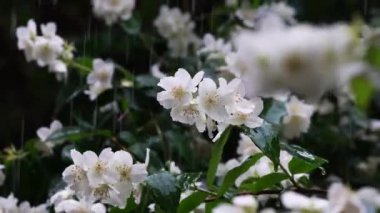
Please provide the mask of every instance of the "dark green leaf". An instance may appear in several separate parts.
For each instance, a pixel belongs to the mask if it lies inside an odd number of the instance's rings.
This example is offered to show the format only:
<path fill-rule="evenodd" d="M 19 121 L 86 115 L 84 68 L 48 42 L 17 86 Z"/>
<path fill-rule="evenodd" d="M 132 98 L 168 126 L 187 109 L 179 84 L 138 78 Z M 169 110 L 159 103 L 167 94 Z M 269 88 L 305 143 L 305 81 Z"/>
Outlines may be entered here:
<path fill-rule="evenodd" d="M 186 190 L 188 189 L 200 178 L 201 174 L 202 173 L 183 173 L 177 176 L 178 183 L 180 187 L 182 190 Z"/>
<path fill-rule="evenodd" d="M 263 189 L 270 188 L 274 186 L 282 181 L 287 179 L 288 178 L 286 174 L 282 173 L 273 173 L 257 178 L 250 179 L 250 181 L 246 181 L 239 187 L 242 189 L 248 190 L 254 193 L 256 193 L 263 190 Z"/>
<path fill-rule="evenodd" d="M 325 159 L 321 158 L 310 153 L 308 151 L 301 147 L 296 145 L 288 145 L 290 144 L 281 143 L 281 147 L 287 151 L 292 155 L 294 156 L 292 160 L 290 161 L 289 165 L 289 169 L 292 174 L 295 174 L 309 172 L 317 168 L 322 167 L 320 166 L 327 162 Z"/>
<path fill-rule="evenodd" d="M 186 213 L 190 212 L 201 204 L 206 198 L 208 194 L 204 192 L 200 191 L 196 191 L 181 201 L 178 208 L 178 213 Z"/>
<path fill-rule="evenodd" d="M 97 136 L 107 137 L 111 137 L 112 133 L 108 130 L 96 130 L 92 131 L 90 130 L 85 130 L 81 128 L 77 127 L 63 127 L 63 128 L 56 131 L 51 134 L 46 140 L 49 141 L 61 141 L 66 140 L 75 141 L 79 141 L 86 138 Z"/>
<path fill-rule="evenodd" d="M 141 20 L 135 17 L 133 17 L 121 24 L 123 30 L 127 33 L 132 35 L 136 35 L 140 32 L 141 26 Z"/>
<path fill-rule="evenodd" d="M 152 87 L 156 87 L 158 82 L 159 82 L 158 79 L 150 75 L 144 74 L 145 75 L 140 75 L 136 77 L 137 87 L 139 88 Z"/>
<path fill-rule="evenodd" d="M 289 171 L 293 174 L 308 173 L 316 169 L 321 167 L 325 162 L 327 161 L 319 157 L 315 157 L 315 159 L 314 163 L 311 163 L 301 159 L 297 157 L 293 157 L 288 166 L 289 166 Z"/>
<path fill-rule="evenodd" d="M 276 100 L 271 100 L 269 104 L 270 104 L 268 108 L 263 112 L 263 114 L 262 118 L 266 121 L 273 124 L 280 124 L 282 120 L 282 119 L 287 113 L 286 108 L 284 103 Z"/>
<path fill-rule="evenodd" d="M 351 89 L 354 95 L 356 105 L 362 110 L 366 110 L 372 98 L 375 91 L 375 88 L 371 80 L 366 76 L 361 75 L 356 77 L 351 80 Z"/>
<path fill-rule="evenodd" d="M 177 207 L 179 203 L 180 197 L 181 192 L 175 177 L 167 172 L 159 172 L 148 177 L 146 181 L 147 186 L 154 201 L 160 208 L 166 212 L 176 212 Z"/>
<path fill-rule="evenodd" d="M 245 128 L 245 133 L 255 144 L 263 153 L 265 155 L 273 162 L 275 169 L 277 169 L 279 162 L 280 149 L 278 135 L 278 131 L 273 125 L 266 122 L 264 122 L 262 126 L 254 129 Z"/>
<path fill-rule="evenodd" d="M 228 189 L 230 187 L 234 185 L 235 181 L 240 175 L 244 173 L 256 163 L 263 155 L 262 153 L 259 153 L 254 155 L 245 161 L 239 166 L 234 168 L 227 173 L 223 180 L 223 182 L 219 189 L 218 194 L 219 195 L 223 195 Z"/>
<path fill-rule="evenodd" d="M 216 141 L 212 148 L 211 158 L 209 163 L 209 167 L 207 173 L 207 186 L 210 187 L 212 186 L 216 175 L 217 168 L 222 156 L 223 150 L 224 147 L 228 139 L 231 129 L 229 126 L 223 133 L 218 141 Z"/>

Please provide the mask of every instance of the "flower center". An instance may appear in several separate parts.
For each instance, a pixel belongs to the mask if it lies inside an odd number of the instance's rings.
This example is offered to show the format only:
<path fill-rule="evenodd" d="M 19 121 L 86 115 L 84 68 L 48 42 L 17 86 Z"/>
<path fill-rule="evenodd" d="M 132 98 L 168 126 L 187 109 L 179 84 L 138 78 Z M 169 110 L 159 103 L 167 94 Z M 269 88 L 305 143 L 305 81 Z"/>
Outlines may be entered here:
<path fill-rule="evenodd" d="M 103 70 L 101 72 L 100 70 L 97 74 L 98 79 L 102 82 L 104 82 L 108 81 L 109 77 L 109 75 L 107 71 Z"/>
<path fill-rule="evenodd" d="M 172 96 L 176 99 L 179 100 L 181 100 L 185 95 L 185 91 L 182 87 L 178 86 L 179 87 L 174 87 L 171 91 Z"/>
<path fill-rule="evenodd" d="M 131 167 L 123 165 L 124 166 L 121 166 L 117 167 L 118 173 L 119 171 L 121 181 L 130 181 L 131 179 L 130 174 L 131 176 Z"/>
<path fill-rule="evenodd" d="M 206 108 L 209 109 L 213 108 L 218 104 L 219 100 L 219 95 L 215 94 L 213 95 L 208 95 L 205 102 L 206 104 Z"/>
<path fill-rule="evenodd" d="M 109 193 L 111 188 L 106 184 L 103 184 L 101 185 L 94 190 L 94 195 L 95 197 L 103 199 L 108 198 L 110 197 L 110 193 Z"/>
<path fill-rule="evenodd" d="M 99 161 L 95 164 L 94 169 L 97 174 L 100 174 L 104 172 L 106 168 L 105 165 L 105 163 L 101 161 Z"/>

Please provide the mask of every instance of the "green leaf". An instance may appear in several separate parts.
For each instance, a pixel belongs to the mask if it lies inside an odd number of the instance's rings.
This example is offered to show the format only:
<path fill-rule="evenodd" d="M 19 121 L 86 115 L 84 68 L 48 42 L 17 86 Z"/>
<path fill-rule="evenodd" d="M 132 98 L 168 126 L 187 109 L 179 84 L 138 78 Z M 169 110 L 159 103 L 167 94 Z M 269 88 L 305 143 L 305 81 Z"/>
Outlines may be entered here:
<path fill-rule="evenodd" d="M 277 125 L 281 123 L 282 119 L 287 113 L 285 105 L 283 102 L 275 100 L 271 100 L 269 104 L 270 104 L 268 108 L 263 112 L 263 114 L 262 118 L 266 121 L 273 124 L 277 124 Z"/>
<path fill-rule="evenodd" d="M 358 75 L 360 76 L 357 76 L 351 80 L 351 89 L 354 95 L 356 105 L 362 110 L 366 110 L 372 98 L 375 91 L 375 88 L 372 82 L 368 77 L 363 75 Z"/>
<path fill-rule="evenodd" d="M 137 87 L 140 88 L 152 87 L 156 87 L 159 81 L 159 80 L 151 75 L 145 74 L 144 74 L 136 77 Z"/>
<path fill-rule="evenodd" d="M 67 140 L 74 141 L 79 141 L 86 138 L 97 136 L 107 137 L 111 137 L 112 133 L 108 130 L 93 130 L 95 131 L 89 130 L 85 130 L 81 128 L 77 127 L 63 127 L 63 128 L 56 131 L 51 134 L 46 140 L 55 142 Z"/>
<path fill-rule="evenodd" d="M 216 175 L 217 168 L 222 156 L 223 150 L 224 147 L 228 139 L 231 129 L 229 126 L 223 133 L 219 139 L 220 140 L 216 141 L 212 148 L 211 158 L 209 163 L 209 167 L 207 173 L 207 179 L 206 177 L 207 182 L 207 186 L 210 187 L 212 186 Z"/>
<path fill-rule="evenodd" d="M 168 172 L 160 172 L 149 176 L 146 181 L 147 186 L 154 201 L 160 208 L 166 212 L 176 212 L 177 207 L 179 203 L 180 197 L 181 192 L 175 177 Z"/>
<path fill-rule="evenodd" d="M 123 22 L 121 25 L 122 29 L 127 33 L 132 35 L 136 35 L 140 32 L 141 26 L 141 20 L 135 17 L 131 17 L 128 21 Z"/>
<path fill-rule="evenodd" d="M 273 162 L 275 169 L 277 169 L 279 162 L 280 149 L 278 135 L 278 129 L 276 129 L 273 125 L 266 122 L 264 122 L 262 126 L 254 129 L 245 128 L 244 132 L 255 144 L 263 153 L 265 155 Z"/>
<path fill-rule="evenodd" d="M 282 173 L 273 173 L 257 178 L 250 179 L 247 181 L 243 182 L 243 184 L 239 187 L 242 189 L 252 191 L 250 192 L 256 193 L 263 190 L 263 189 L 270 188 L 274 186 L 282 181 L 287 179 L 288 178 L 286 174 Z M 252 181 L 251 183 L 249 182 Z"/>
<path fill-rule="evenodd" d="M 200 191 L 196 191 L 181 201 L 178 208 L 178 213 L 186 213 L 190 212 L 200 205 L 206 198 L 208 194 L 205 192 Z"/>
<path fill-rule="evenodd" d="M 293 157 L 288 166 L 291 173 L 292 174 L 308 173 L 320 167 L 327 162 L 327 161 L 319 157 L 315 157 L 315 159 L 314 163 L 311 163 L 297 157 Z"/>
<path fill-rule="evenodd" d="M 373 66 L 378 69 L 380 69 L 380 48 L 376 46 L 372 45 L 368 50 L 366 54 L 366 58 L 367 62 Z"/>
<path fill-rule="evenodd" d="M 177 176 L 177 180 L 179 185 L 182 190 L 186 190 L 191 188 L 191 186 L 193 186 L 195 182 L 197 182 L 200 177 L 201 177 L 201 173 L 182 173 Z"/>
<path fill-rule="evenodd" d="M 245 161 L 239 166 L 234 168 L 227 173 L 223 180 L 223 182 L 219 189 L 218 194 L 219 195 L 223 195 L 228 189 L 230 187 L 234 185 L 235 181 L 240 175 L 244 173 L 256 163 L 263 155 L 262 153 L 259 153 L 254 155 Z"/>
<path fill-rule="evenodd" d="M 289 163 L 289 169 L 292 174 L 306 173 L 311 171 L 317 168 L 319 168 L 324 164 L 328 162 L 325 159 L 321 158 L 310 153 L 308 151 L 301 147 L 296 145 L 291 145 L 283 143 L 281 143 L 281 147 L 287 151 L 292 155 L 294 156 L 292 160 Z"/>

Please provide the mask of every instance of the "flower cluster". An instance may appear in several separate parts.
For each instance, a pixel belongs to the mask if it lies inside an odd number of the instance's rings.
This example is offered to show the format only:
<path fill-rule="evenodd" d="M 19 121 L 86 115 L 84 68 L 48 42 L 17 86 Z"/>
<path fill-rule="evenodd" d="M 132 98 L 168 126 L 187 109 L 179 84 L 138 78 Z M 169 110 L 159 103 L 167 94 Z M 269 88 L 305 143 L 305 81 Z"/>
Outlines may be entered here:
<path fill-rule="evenodd" d="M 42 204 L 38 206 L 34 207 L 31 206 L 29 202 L 25 201 L 21 203 L 18 206 L 18 199 L 13 196 L 13 194 L 11 194 L 7 197 L 0 197 L 0 212 L 9 213 L 48 213 L 47 205 L 46 204 Z"/>
<path fill-rule="evenodd" d="M 187 56 L 188 52 L 189 45 L 198 43 L 198 39 L 193 30 L 195 25 L 190 19 L 190 15 L 186 13 L 184 15 L 179 8 L 175 8 L 171 9 L 166 6 L 162 6 L 160 9 L 160 13 L 154 22 L 154 24 L 158 31 L 161 36 L 168 40 L 168 46 L 170 50 L 172 57 L 183 57 Z"/>
<path fill-rule="evenodd" d="M 94 59 L 93 62 L 93 69 L 91 73 L 87 76 L 87 82 L 89 85 L 89 90 L 85 90 L 85 94 L 89 95 L 90 99 L 90 100 L 94 100 L 103 92 L 108 89 L 112 88 L 112 82 L 114 70 L 114 64 L 111 62 L 106 62 L 101 59 Z"/>
<path fill-rule="evenodd" d="M 136 203 L 139 203 L 140 197 L 141 184 L 147 175 L 148 153 L 147 154 L 147 159 L 145 163 L 134 163 L 131 155 L 125 151 L 120 151 L 114 152 L 109 148 L 105 148 L 98 157 L 93 151 L 87 151 L 82 154 L 75 150 L 71 150 L 71 156 L 74 163 L 65 169 L 63 173 L 63 180 L 68 184 L 68 188 L 74 191 L 79 201 L 72 199 L 67 199 L 69 196 L 65 199 L 61 199 L 62 196 L 58 196 L 61 202 L 55 202 L 55 206 L 58 210 L 66 212 L 73 212 L 66 209 L 72 209 L 74 205 L 80 208 L 85 207 L 89 209 L 95 208 L 101 212 L 102 206 L 93 202 L 97 201 L 121 208 L 125 207 L 128 198 L 133 195 Z M 69 193 L 63 193 L 65 196 Z"/>
<path fill-rule="evenodd" d="M 51 72 L 55 73 L 57 80 L 64 80 L 67 76 L 67 66 L 66 62 L 73 58 L 73 46 L 64 41 L 60 36 L 56 35 L 56 24 L 52 22 L 45 24 L 41 24 L 40 28 L 42 35 L 38 35 L 37 30 L 37 26 L 34 20 L 28 20 L 27 26 L 18 27 L 16 33 L 18 40 L 18 48 L 24 51 L 27 61 L 35 60 L 40 67 L 44 67 L 47 66 Z"/>
<path fill-rule="evenodd" d="M 132 16 L 132 12 L 135 6 L 135 0 L 92 0 L 93 11 L 96 16 L 100 18 L 104 19 L 107 25 L 111 25 L 120 19 L 123 20 L 128 20 Z"/>
<path fill-rule="evenodd" d="M 226 42 L 221 38 L 217 39 L 211 34 L 205 34 L 203 38 L 203 42 L 201 47 L 198 51 L 197 53 L 200 54 L 209 54 L 208 57 L 211 58 L 216 58 L 221 57 L 223 58 L 232 51 L 232 47 L 230 43 Z"/>
<path fill-rule="evenodd" d="M 368 187 L 364 187 L 360 189 L 356 192 L 351 191 L 351 190 L 340 183 L 333 183 L 328 190 L 328 194 L 327 199 L 320 198 L 316 197 L 308 197 L 304 195 L 289 191 L 282 194 L 281 199 L 284 206 L 289 209 L 294 210 L 298 212 L 314 212 L 318 213 L 329 212 L 335 213 L 342 212 L 359 212 L 357 213 L 375 212 L 380 209 L 380 193 L 376 189 Z"/>
<path fill-rule="evenodd" d="M 46 127 L 42 127 L 37 130 L 37 136 L 39 137 L 40 141 L 40 142 L 36 144 L 37 149 L 41 150 L 44 156 L 53 154 L 53 150 L 54 146 L 64 141 L 59 141 L 51 142 L 53 141 L 48 141 L 49 136 L 56 131 L 62 129 L 62 125 L 60 121 L 56 120 L 55 120 L 50 124 L 50 128 Z"/>
<path fill-rule="evenodd" d="M 214 141 L 218 138 L 228 125 L 244 125 L 251 128 L 261 126 L 263 120 L 258 117 L 264 107 L 261 99 L 257 98 L 250 100 L 244 99 L 245 93 L 244 86 L 240 79 L 234 79 L 228 83 L 225 79 L 219 77 L 219 88 L 211 78 L 203 78 L 204 73 L 200 70 L 192 79 L 188 72 L 184 69 L 180 68 L 173 76 L 162 78 L 157 85 L 165 90 L 157 94 L 157 99 L 162 106 L 167 109 L 171 109 L 171 116 L 174 121 L 178 121 L 182 123 L 191 125 L 195 124 L 199 132 L 203 132 L 207 128 L 209 132 L 209 136 L 212 137 L 212 132 L 217 129 L 219 133 L 215 136 Z"/>
<path fill-rule="evenodd" d="M 362 68 L 360 60 L 361 55 L 360 46 L 353 35 L 352 31 L 349 26 L 343 25 L 338 25 L 326 27 L 316 27 L 308 25 L 297 25 L 273 31 L 251 31 L 247 30 L 237 33 L 233 40 L 236 51 L 226 56 L 226 69 L 237 77 L 241 78 L 248 87 L 246 87 L 248 97 L 254 97 L 260 95 L 270 95 L 282 89 L 290 90 L 295 93 L 304 95 L 311 98 L 319 97 L 324 91 L 340 86 L 346 82 L 340 82 L 341 79 L 346 80 L 347 76 Z"/>

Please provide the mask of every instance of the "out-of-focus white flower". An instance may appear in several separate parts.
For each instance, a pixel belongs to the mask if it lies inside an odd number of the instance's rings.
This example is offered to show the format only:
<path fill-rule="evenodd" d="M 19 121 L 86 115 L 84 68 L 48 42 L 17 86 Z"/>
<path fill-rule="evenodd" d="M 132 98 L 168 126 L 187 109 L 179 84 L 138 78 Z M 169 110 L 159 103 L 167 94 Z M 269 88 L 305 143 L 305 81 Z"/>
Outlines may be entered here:
<path fill-rule="evenodd" d="M 185 57 L 188 52 L 189 45 L 198 43 L 198 39 L 193 31 L 194 27 L 194 23 L 190 19 L 190 15 L 187 13 L 183 14 L 179 8 L 173 8 L 171 9 L 166 6 L 162 6 L 160 9 L 160 13 L 154 22 L 154 24 L 161 36 L 168 40 L 168 46 L 171 51 L 170 54 L 174 57 Z"/>
<path fill-rule="evenodd" d="M 227 173 L 227 172 L 240 165 L 241 164 L 238 160 L 234 159 L 230 159 L 225 163 L 219 163 L 217 168 L 216 175 L 216 176 L 220 177 L 224 177 Z"/>
<path fill-rule="evenodd" d="M 178 106 L 182 106 L 191 102 L 192 98 L 193 100 L 192 94 L 197 91 L 197 87 L 199 83 L 202 79 L 204 74 L 202 71 L 197 73 L 192 79 L 190 75 L 185 69 L 180 68 L 175 74 L 173 78 L 173 76 L 166 77 L 161 79 L 158 85 L 165 90 L 157 94 L 157 99 L 164 108 L 169 109 Z"/>
<path fill-rule="evenodd" d="M 169 164 L 169 172 L 173 174 L 181 174 L 181 170 L 176 164 L 174 161 L 170 161 Z"/>
<path fill-rule="evenodd" d="M 329 212 L 334 213 L 346 212 L 350 212 L 365 213 L 366 211 L 364 204 L 361 201 L 359 197 L 356 193 L 351 191 L 350 189 L 346 187 L 341 183 L 334 183 L 329 187 L 328 192 L 328 196 L 329 204 L 328 208 Z"/>
<path fill-rule="evenodd" d="M 299 136 L 303 133 L 307 132 L 309 128 L 311 122 L 311 118 L 313 114 L 314 110 L 314 106 L 312 105 L 307 104 L 297 99 L 294 95 L 286 105 L 287 114 L 283 119 L 283 134 L 286 138 L 291 139 Z"/>
<path fill-rule="evenodd" d="M 37 130 L 37 135 L 39 138 L 41 142 L 36 144 L 37 148 L 43 152 L 45 156 L 46 155 L 49 155 L 53 154 L 53 147 L 58 144 L 62 143 L 64 141 L 54 141 L 56 142 L 49 141 L 47 140 L 51 134 L 58 130 L 62 129 L 62 125 L 60 121 L 56 120 L 55 120 L 50 124 L 50 128 L 46 127 L 42 127 Z"/>
<path fill-rule="evenodd" d="M 37 27 L 35 21 L 32 19 L 30 19 L 25 27 L 18 27 L 16 31 L 16 35 L 18 39 L 18 47 L 20 50 L 24 50 L 25 56 L 28 62 L 32 60 L 33 60 L 33 49 L 35 40 L 37 36 Z"/>
<path fill-rule="evenodd" d="M 156 64 L 152 65 L 150 69 L 150 73 L 151 73 L 153 77 L 160 79 L 167 77 L 167 75 L 160 70 L 160 66 L 159 64 Z"/>
<path fill-rule="evenodd" d="M 272 161 L 268 158 L 264 156 L 263 156 L 246 172 L 241 175 L 236 179 L 235 184 L 236 186 L 240 186 L 242 182 L 252 177 L 261 177 L 263 176 L 271 173 L 274 172 L 274 166 Z"/>
<path fill-rule="evenodd" d="M 248 157 L 253 155 L 257 153 L 261 153 L 261 151 L 248 136 L 243 133 L 240 133 L 240 139 L 238 142 L 237 153 L 242 159 L 246 159 Z"/>
<path fill-rule="evenodd" d="M 49 213 L 48 209 L 46 204 L 42 204 L 34 207 L 31 206 L 29 202 L 25 201 L 19 205 L 19 213 Z"/>
<path fill-rule="evenodd" d="M 256 212 L 258 207 L 258 203 L 256 199 L 251 195 L 240 195 L 242 196 L 237 196 L 233 198 L 232 202 L 232 206 L 231 204 L 222 204 L 213 209 L 213 213 L 229 213 L 233 212 L 240 213 L 252 212 Z"/>
<path fill-rule="evenodd" d="M 19 200 L 12 195 L 14 194 L 10 194 L 7 198 L 3 197 L 0 197 L 0 212 L 5 213 L 48 213 L 47 205 L 45 204 L 41 204 L 37 206 L 33 207 L 31 206 L 29 202 L 25 201 L 23 202 L 19 205 L 17 205 L 18 201 Z"/>
<path fill-rule="evenodd" d="M 15 198 L 13 194 L 10 194 L 7 198 L 3 197 L 0 197 L 0 211 L 3 212 L 8 213 L 18 212 L 18 205 L 17 207 L 18 200 L 19 199 Z"/>
<path fill-rule="evenodd" d="M 78 201 L 76 200 L 71 199 L 69 200 L 65 200 L 60 203 L 59 204 L 56 208 L 56 211 L 60 213 L 76 213 L 80 212 L 87 213 L 106 213 L 106 208 L 103 204 L 99 203 L 94 203 L 88 200 L 84 200 L 84 199 Z"/>
<path fill-rule="evenodd" d="M 232 7 L 237 5 L 238 4 L 238 0 L 225 0 L 226 7 L 227 6 Z"/>
<path fill-rule="evenodd" d="M 376 212 L 376 210 L 380 209 L 380 194 L 378 190 L 374 188 L 370 187 L 362 187 L 357 191 L 357 195 L 365 205 L 366 208 L 368 212 L 373 211 L 371 212 Z"/>
<path fill-rule="evenodd" d="M 313 98 L 318 97 L 326 91 L 340 86 L 339 80 L 346 72 L 353 73 L 348 67 L 359 67 L 360 59 L 362 54 L 358 50 L 359 47 L 349 27 L 345 25 L 337 25 L 326 27 L 315 27 L 308 25 L 297 25 L 291 27 L 274 31 L 242 31 L 236 34 L 233 39 L 236 52 L 227 55 L 226 60 L 227 65 L 226 69 L 236 76 L 241 78 L 245 84 L 248 97 L 254 97 L 271 94 L 279 90 L 287 90 Z"/>
<path fill-rule="evenodd" d="M 101 59 L 94 59 L 93 62 L 93 69 L 91 73 L 87 76 L 87 84 L 89 84 L 89 90 L 86 90 L 85 93 L 86 94 L 90 96 L 90 100 L 95 100 L 98 96 L 99 95 L 106 90 L 112 88 L 112 80 L 114 72 L 114 65 L 112 62 L 108 62 L 104 61 Z"/>
<path fill-rule="evenodd" d="M 0 164 L 0 185 L 1 187 L 4 183 L 6 177 L 3 171 L 5 167 L 4 165 Z"/>
<path fill-rule="evenodd" d="M 221 38 L 217 39 L 211 34 L 206 34 L 203 38 L 203 44 L 201 48 L 202 49 L 199 49 L 197 53 L 200 54 L 206 53 L 211 55 L 209 55 L 210 58 L 217 57 L 223 57 L 227 54 L 230 53 L 232 48 L 230 43 L 225 43 L 223 39 Z"/>
<path fill-rule="evenodd" d="M 93 11 L 96 17 L 103 18 L 107 25 L 111 25 L 113 24 L 120 19 L 121 20 L 128 20 L 132 16 L 132 12 L 135 6 L 135 0 L 92 0 Z"/>
<path fill-rule="evenodd" d="M 249 5 L 243 4 L 241 8 L 236 11 L 236 15 L 243 23 L 245 25 L 249 27 L 261 30 L 274 29 L 282 29 L 288 25 L 295 23 L 294 14 L 295 16 L 295 10 L 284 2 L 280 2 L 267 5 L 263 5 L 256 9 L 252 9 Z"/>
<path fill-rule="evenodd" d="M 322 213 L 326 211 L 328 206 L 328 201 L 324 199 L 316 197 L 308 197 L 298 193 L 290 191 L 286 192 L 281 195 L 281 201 L 285 207 L 299 213 L 304 212 L 309 212 Z"/>

